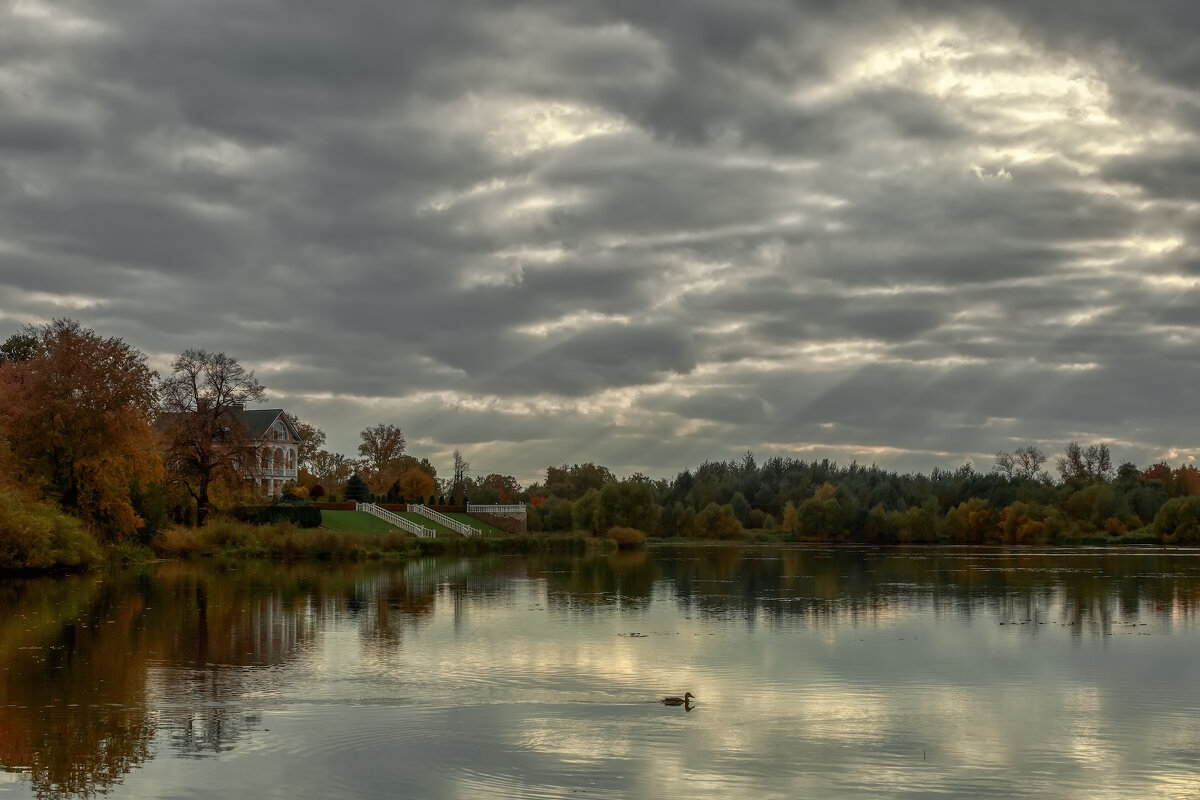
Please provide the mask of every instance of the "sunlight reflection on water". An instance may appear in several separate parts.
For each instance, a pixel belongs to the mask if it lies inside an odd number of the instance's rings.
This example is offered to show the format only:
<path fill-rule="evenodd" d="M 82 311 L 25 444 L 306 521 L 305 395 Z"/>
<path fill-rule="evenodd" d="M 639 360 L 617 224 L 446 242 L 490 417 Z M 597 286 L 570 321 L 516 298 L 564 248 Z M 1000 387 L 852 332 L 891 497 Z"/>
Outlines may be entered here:
<path fill-rule="evenodd" d="M 1065 797 L 1195 796 L 1200 790 L 1200 736 L 1192 725 L 1200 700 L 1192 669 L 1199 655 L 1200 574 L 1195 554 L 1055 552 L 969 554 L 961 550 L 878 553 L 806 548 L 688 548 L 629 558 L 488 558 L 421 562 L 403 569 L 264 566 L 226 573 L 203 565 L 165 565 L 143 579 L 25 584 L 4 619 L 40 619 L 2 633 L 5 685 L 0 761 L 22 779 L 0 782 L 3 796 L 82 797 L 89 786 L 119 797 L 326 796 L 454 798 L 513 797 Z M 693 709 L 664 707 L 657 698 L 688 691 L 698 696 Z M 78 622 L 90 617 L 121 620 L 95 628 Z"/>

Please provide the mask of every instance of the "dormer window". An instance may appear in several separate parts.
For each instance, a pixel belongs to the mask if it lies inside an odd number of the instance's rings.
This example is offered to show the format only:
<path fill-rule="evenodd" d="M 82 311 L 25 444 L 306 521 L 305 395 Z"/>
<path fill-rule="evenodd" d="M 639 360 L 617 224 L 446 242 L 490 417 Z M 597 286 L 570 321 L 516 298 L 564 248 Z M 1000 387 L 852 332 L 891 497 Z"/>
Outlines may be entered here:
<path fill-rule="evenodd" d="M 279 441 L 285 441 L 288 439 L 288 435 L 286 427 L 282 421 L 276 420 L 271 427 L 271 439 Z"/>

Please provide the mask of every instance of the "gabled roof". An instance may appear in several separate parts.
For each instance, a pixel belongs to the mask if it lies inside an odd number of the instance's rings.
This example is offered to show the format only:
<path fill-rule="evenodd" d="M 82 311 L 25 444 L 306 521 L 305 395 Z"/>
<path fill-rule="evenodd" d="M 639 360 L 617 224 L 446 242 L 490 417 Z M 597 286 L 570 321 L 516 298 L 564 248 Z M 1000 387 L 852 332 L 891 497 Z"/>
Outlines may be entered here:
<path fill-rule="evenodd" d="M 282 421 L 287 427 L 295 441 L 299 442 L 303 440 L 290 417 L 280 408 L 272 409 L 230 409 L 228 413 L 240 415 L 241 420 L 250 438 L 255 439 L 265 439 L 276 419 Z M 159 415 L 156 421 L 156 427 L 161 431 L 166 431 L 175 421 L 188 416 L 187 412 L 172 412 Z"/>
<path fill-rule="evenodd" d="M 276 420 L 282 421 L 291 433 L 293 439 L 302 442 L 302 438 L 288 415 L 280 408 L 274 409 L 248 409 L 241 412 L 244 421 L 250 436 L 257 439 L 266 437 L 270 429 Z"/>

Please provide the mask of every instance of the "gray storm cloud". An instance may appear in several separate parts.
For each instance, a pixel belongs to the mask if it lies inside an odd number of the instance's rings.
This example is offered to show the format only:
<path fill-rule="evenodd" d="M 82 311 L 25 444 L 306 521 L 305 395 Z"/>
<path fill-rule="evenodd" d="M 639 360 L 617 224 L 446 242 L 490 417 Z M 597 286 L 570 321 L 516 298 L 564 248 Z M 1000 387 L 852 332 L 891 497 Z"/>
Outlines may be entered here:
<path fill-rule="evenodd" d="M 258 372 L 273 400 L 328 431 L 330 448 L 353 455 L 359 429 L 382 420 L 403 426 L 414 452 L 443 464 L 458 446 L 477 469 L 534 478 L 548 464 L 585 461 L 657 475 L 744 452 L 867 460 L 904 470 L 953 465 L 1031 441 L 1053 450 L 1069 439 L 1110 441 L 1118 459 L 1182 458 L 1200 447 L 1189 423 L 1200 386 L 1194 355 L 1200 317 L 1197 162 L 1200 11 L 1184 2 L 711 2 L 480 3 L 148 2 L 75 6 L 20 0 L 0 11 L 0 329 L 67 316 L 147 351 L 158 366 L 188 347 L 227 351 Z"/>

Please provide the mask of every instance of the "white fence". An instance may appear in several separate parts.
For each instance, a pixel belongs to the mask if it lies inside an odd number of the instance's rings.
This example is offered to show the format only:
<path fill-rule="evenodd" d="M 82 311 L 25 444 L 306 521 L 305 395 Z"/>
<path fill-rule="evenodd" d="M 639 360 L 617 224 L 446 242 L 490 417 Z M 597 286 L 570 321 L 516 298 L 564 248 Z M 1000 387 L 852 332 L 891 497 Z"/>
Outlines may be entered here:
<path fill-rule="evenodd" d="M 384 509 L 373 503 L 356 503 L 355 507 L 356 511 L 363 511 L 386 521 L 398 527 L 423 538 L 432 538 L 436 536 L 436 531 L 421 525 Z"/>
<path fill-rule="evenodd" d="M 527 509 L 524 504 L 492 505 L 481 505 L 467 504 L 467 513 L 514 514 L 526 515 Z"/>
<path fill-rule="evenodd" d="M 482 532 L 480 529 L 465 523 L 429 508 L 421 504 L 410 504 L 406 505 L 409 511 L 426 517 L 465 536 L 481 536 Z"/>

